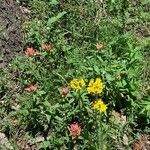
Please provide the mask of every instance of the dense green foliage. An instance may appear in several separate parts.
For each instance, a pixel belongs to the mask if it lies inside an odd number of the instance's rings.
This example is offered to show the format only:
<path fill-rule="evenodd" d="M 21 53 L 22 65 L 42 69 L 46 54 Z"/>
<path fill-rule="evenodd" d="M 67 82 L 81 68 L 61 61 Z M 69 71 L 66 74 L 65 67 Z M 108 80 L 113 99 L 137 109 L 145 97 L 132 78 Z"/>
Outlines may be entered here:
<path fill-rule="evenodd" d="M 11 65 L 5 71 L 1 71 L 0 91 L 1 95 L 0 116 L 3 120 L 0 124 L 3 132 L 8 132 L 9 136 L 14 140 L 14 146 L 16 143 L 14 134 L 17 130 L 22 130 L 23 134 L 30 139 L 42 135 L 45 140 L 40 143 L 36 143 L 38 147 L 52 149 L 71 149 L 104 150 L 119 149 L 120 144 L 123 149 L 131 149 L 132 144 L 142 130 L 145 134 L 149 134 L 150 112 L 149 78 L 150 66 L 148 61 L 150 56 L 149 50 L 150 46 L 149 44 L 148 29 L 150 24 L 149 20 L 150 18 L 148 10 L 150 5 L 147 0 L 130 2 L 127 0 L 104 1 L 96 0 L 33 0 L 28 2 L 28 8 L 31 12 L 29 19 L 24 24 L 23 30 L 25 34 L 25 54 L 16 57 Z M 86 89 L 90 79 L 101 78 L 104 85 L 103 91 L 100 95 L 88 94 Z M 91 106 L 96 98 L 101 98 L 106 103 L 108 108 L 105 113 L 99 113 L 92 110 Z M 72 139 L 68 130 L 68 126 L 75 121 L 81 125 L 81 134 L 78 138 Z M 80 92 L 72 90 L 69 83 L 73 79 L 85 79 L 86 86 Z M 36 55 L 31 57 L 26 53 L 26 48 L 30 48 L 36 49 Z M 35 91 L 25 90 L 29 84 L 38 86 Z M 69 93 L 62 95 L 62 89 L 67 86 L 69 89 Z M 115 115 L 113 116 L 114 112 L 121 115 L 120 119 L 125 120 L 119 122 Z M 45 50 L 42 45 L 46 43 L 51 46 L 49 50 Z M 128 140 L 124 141 L 124 135 L 128 135 Z"/>

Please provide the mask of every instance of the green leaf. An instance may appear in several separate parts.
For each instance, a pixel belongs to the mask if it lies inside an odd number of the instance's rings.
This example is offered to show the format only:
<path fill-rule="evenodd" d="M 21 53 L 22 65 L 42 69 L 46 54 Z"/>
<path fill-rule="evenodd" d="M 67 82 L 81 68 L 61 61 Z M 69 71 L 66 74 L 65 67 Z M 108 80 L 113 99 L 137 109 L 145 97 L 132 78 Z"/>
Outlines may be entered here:
<path fill-rule="evenodd" d="M 56 0 L 52 0 L 50 3 L 50 4 L 55 5 L 57 5 L 59 2 Z"/>
<path fill-rule="evenodd" d="M 42 91 L 38 91 L 38 93 L 40 96 L 46 94 L 46 92 L 41 90 Z"/>
<path fill-rule="evenodd" d="M 40 148 L 47 148 L 51 145 L 50 142 L 51 141 L 44 141 L 40 146 Z"/>
<path fill-rule="evenodd" d="M 88 113 L 93 113 L 92 109 L 91 109 L 87 106 L 84 108 L 86 109 Z"/>
<path fill-rule="evenodd" d="M 64 12 L 59 13 L 57 16 L 49 18 L 47 24 L 49 26 L 50 26 L 57 21 L 64 15 L 66 14 L 65 10 Z"/>
<path fill-rule="evenodd" d="M 17 112 L 22 115 L 25 116 L 27 116 L 29 114 L 28 110 L 22 109 L 24 110 L 18 110 Z"/>
<path fill-rule="evenodd" d="M 63 121 L 63 119 L 57 116 L 54 118 L 59 121 Z"/>
<path fill-rule="evenodd" d="M 45 106 L 51 108 L 51 104 L 47 101 L 46 101 L 42 104 Z"/>
<path fill-rule="evenodd" d="M 109 81 L 113 81 L 113 79 L 111 75 L 110 74 L 106 74 L 106 80 Z"/>
<path fill-rule="evenodd" d="M 51 117 L 51 115 L 46 114 L 46 117 L 49 124 Z"/>
<path fill-rule="evenodd" d="M 96 66 L 94 66 L 94 71 L 98 74 L 100 74 L 100 69 Z"/>
<path fill-rule="evenodd" d="M 69 100 L 69 104 L 73 103 L 75 99 L 73 98 Z"/>

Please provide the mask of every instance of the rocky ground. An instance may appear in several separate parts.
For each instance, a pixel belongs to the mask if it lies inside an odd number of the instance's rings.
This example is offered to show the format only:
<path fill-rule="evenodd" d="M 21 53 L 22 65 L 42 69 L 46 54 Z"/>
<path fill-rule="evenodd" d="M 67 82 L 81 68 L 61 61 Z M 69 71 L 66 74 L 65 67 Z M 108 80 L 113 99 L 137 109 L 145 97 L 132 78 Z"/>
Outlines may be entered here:
<path fill-rule="evenodd" d="M 17 53 L 22 51 L 22 38 L 21 27 L 22 29 L 21 22 L 21 12 L 18 5 L 17 5 L 15 0 L 0 0 L 0 35 L 1 33 L 0 40 L 0 68 L 1 68 L 7 65 L 12 59 L 16 54 Z"/>

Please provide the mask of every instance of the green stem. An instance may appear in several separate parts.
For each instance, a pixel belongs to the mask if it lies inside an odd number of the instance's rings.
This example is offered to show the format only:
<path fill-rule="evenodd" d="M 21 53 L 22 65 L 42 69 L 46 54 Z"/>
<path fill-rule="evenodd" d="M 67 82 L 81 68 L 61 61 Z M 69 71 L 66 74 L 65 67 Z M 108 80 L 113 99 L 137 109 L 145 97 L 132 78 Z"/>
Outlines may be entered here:
<path fill-rule="evenodd" d="M 101 139 L 101 150 L 103 150 L 103 132 L 102 119 L 102 114 L 100 114 L 100 127 Z"/>
<path fill-rule="evenodd" d="M 103 133 L 102 120 L 102 114 L 98 114 L 98 150 L 103 150 Z"/>
<path fill-rule="evenodd" d="M 64 79 L 64 81 L 68 86 L 68 83 L 65 78 L 61 75 L 59 73 L 55 72 L 57 76 L 58 75 L 63 81 Z"/>

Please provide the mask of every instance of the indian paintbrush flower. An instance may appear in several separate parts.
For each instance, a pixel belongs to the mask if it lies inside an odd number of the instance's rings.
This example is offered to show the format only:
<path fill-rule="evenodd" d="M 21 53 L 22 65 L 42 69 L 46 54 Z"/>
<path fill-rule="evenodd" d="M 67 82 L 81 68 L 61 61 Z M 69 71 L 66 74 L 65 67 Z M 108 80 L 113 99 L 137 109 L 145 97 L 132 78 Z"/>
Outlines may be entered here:
<path fill-rule="evenodd" d="M 76 123 L 72 123 L 68 128 L 69 131 L 71 136 L 74 138 L 78 137 L 79 135 L 80 137 L 81 132 L 81 128 L 80 124 L 75 122 Z"/>
<path fill-rule="evenodd" d="M 26 55 L 30 57 L 33 56 L 37 55 L 37 54 L 36 50 L 32 47 L 28 47 L 25 52 Z"/>
<path fill-rule="evenodd" d="M 32 84 L 30 84 L 30 86 L 29 84 L 27 88 L 24 89 L 28 92 L 35 92 L 37 90 L 37 86 Z"/>
<path fill-rule="evenodd" d="M 51 44 L 44 44 L 43 43 L 42 48 L 47 51 L 51 51 L 53 47 L 52 46 Z"/>
<path fill-rule="evenodd" d="M 69 92 L 69 87 L 65 86 L 61 89 L 61 91 L 60 92 L 62 96 L 64 96 L 68 94 Z"/>

